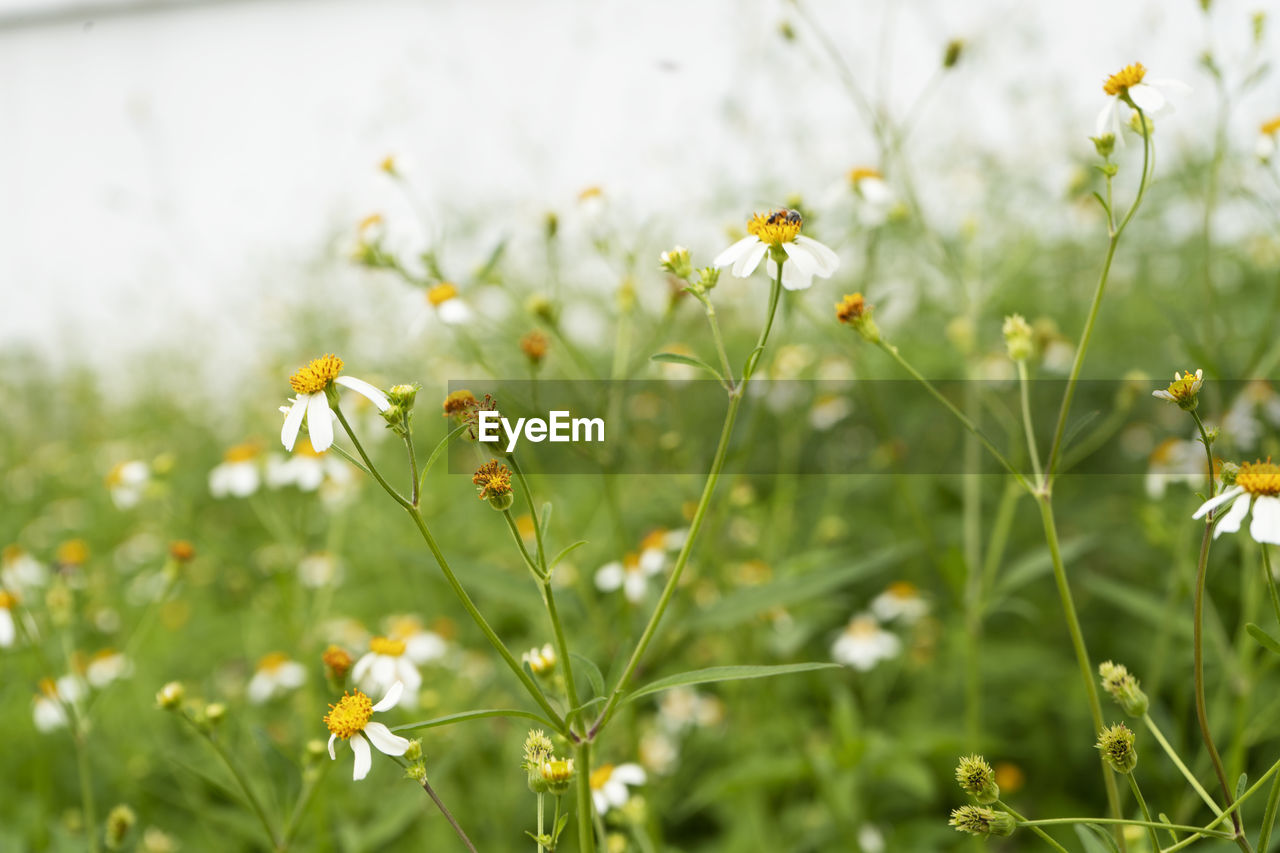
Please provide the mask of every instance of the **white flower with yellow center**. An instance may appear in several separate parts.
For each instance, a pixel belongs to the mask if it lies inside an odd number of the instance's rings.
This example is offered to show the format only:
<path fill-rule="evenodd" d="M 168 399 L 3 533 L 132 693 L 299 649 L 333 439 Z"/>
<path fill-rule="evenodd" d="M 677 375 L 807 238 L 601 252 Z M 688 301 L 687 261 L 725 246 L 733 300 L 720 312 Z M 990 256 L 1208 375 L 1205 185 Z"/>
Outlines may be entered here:
<path fill-rule="evenodd" d="M 424 291 L 425 305 L 412 320 L 409 328 L 410 334 L 419 334 L 427 325 L 433 315 L 446 325 L 462 325 L 473 319 L 474 313 L 469 305 L 460 297 L 458 287 L 451 282 L 442 281 Z"/>
<path fill-rule="evenodd" d="M 597 812 L 602 815 L 611 809 L 625 806 L 629 798 L 629 786 L 636 786 L 645 784 L 647 778 L 644 769 L 637 763 L 625 763 L 620 765 L 604 764 L 597 768 L 590 774 L 589 783 L 594 805 Z"/>
<path fill-rule="evenodd" d="M 854 616 L 832 646 L 832 656 L 835 661 L 861 671 L 869 671 L 881 661 L 895 657 L 901 652 L 901 641 L 893 633 L 883 630 L 875 616 L 867 613 Z"/>
<path fill-rule="evenodd" d="M 800 234 L 802 223 L 801 215 L 793 210 L 776 210 L 768 214 L 755 214 L 747 225 L 748 236 L 738 241 L 719 254 L 712 263 L 718 269 L 731 265 L 733 275 L 742 278 L 750 276 L 766 255 L 771 255 L 776 265 L 782 260 L 782 286 L 789 290 L 802 290 L 811 286 L 813 275 L 828 279 L 839 267 L 839 259 L 831 249 L 815 240 Z"/>
<path fill-rule="evenodd" d="M 336 488 L 343 491 L 352 480 L 352 468 L 343 461 L 332 456 L 327 452 L 317 452 L 308 439 L 297 443 L 292 454 L 287 457 L 273 453 L 266 464 L 266 484 L 273 489 L 292 485 L 303 491 L 313 492 L 323 488 Z"/>
<path fill-rule="evenodd" d="M 16 544 L 6 545 L 0 555 L 0 585 L 11 590 L 23 590 L 42 586 L 47 582 L 48 570 L 42 563 Z"/>
<path fill-rule="evenodd" d="M 306 679 L 306 670 L 304 666 L 281 652 L 271 652 L 260 659 L 247 687 L 247 694 L 250 701 L 255 704 L 262 704 L 277 696 L 282 695 L 303 685 Z"/>
<path fill-rule="evenodd" d="M 858 218 L 864 226 L 873 227 L 883 224 L 888 218 L 896 202 L 893 191 L 878 170 L 865 167 L 851 169 L 848 175 L 849 184 L 860 203 L 858 207 Z"/>
<path fill-rule="evenodd" d="M 1144 480 L 1144 488 L 1148 498 L 1155 500 L 1163 497 L 1169 485 L 1181 482 L 1195 489 L 1202 488 L 1206 477 L 1207 466 L 1203 447 L 1199 442 L 1171 437 L 1158 444 L 1148 458 L 1148 468 Z"/>
<path fill-rule="evenodd" d="M 1230 505 L 1227 511 L 1218 522 L 1214 532 L 1215 539 L 1224 532 L 1237 532 L 1252 506 L 1252 517 L 1249 533 L 1256 542 L 1280 545 L 1280 466 L 1269 461 L 1241 464 L 1233 486 L 1203 504 L 1192 517 L 1197 520 L 1219 507 Z"/>
<path fill-rule="evenodd" d="M 596 587 L 603 592 L 611 592 L 621 588 L 627 600 L 634 604 L 643 600 L 648 584 L 648 578 L 663 571 L 666 556 L 660 553 L 648 552 L 648 559 L 642 559 L 642 555 L 632 553 L 625 556 L 622 561 L 612 561 L 598 569 L 594 578 Z"/>
<path fill-rule="evenodd" d="M 386 637 L 405 643 L 405 654 L 414 664 L 421 665 L 441 659 L 446 655 L 448 648 L 446 640 L 440 635 L 426 628 L 418 617 L 411 615 L 397 615 L 386 618 Z"/>
<path fill-rule="evenodd" d="M 105 648 L 95 653 L 90 659 L 85 669 L 85 677 L 89 684 L 97 689 L 102 689 L 117 680 L 130 676 L 133 671 L 133 664 L 122 652 L 109 648 Z"/>
<path fill-rule="evenodd" d="M 16 637 L 16 623 L 12 609 L 19 603 L 16 595 L 0 588 L 0 648 L 8 648 L 14 644 Z"/>
<path fill-rule="evenodd" d="M 214 497 L 219 498 L 230 496 L 240 498 L 248 497 L 258 490 L 261 481 L 260 464 L 261 448 L 252 441 L 231 447 L 224 455 L 223 462 L 211 469 L 207 479 L 210 492 Z"/>
<path fill-rule="evenodd" d="M 417 700 L 417 693 L 422 683 L 422 677 L 411 658 L 407 655 L 407 643 L 403 640 L 379 636 L 370 639 L 370 650 L 357 661 L 352 670 L 352 677 L 355 683 L 368 693 L 380 693 L 390 690 L 393 684 L 401 683 L 405 693 L 402 703 L 407 707 L 415 707 Z M 402 693 L 396 692 L 396 702 L 400 701 Z"/>
<path fill-rule="evenodd" d="M 693 727 L 707 727 L 715 725 L 722 721 L 724 714 L 723 704 L 714 696 L 703 694 L 689 687 L 677 687 L 663 692 L 659 702 L 659 721 L 663 729 L 673 734 L 677 734 Z"/>
<path fill-rule="evenodd" d="M 346 387 L 366 397 L 381 411 L 385 411 L 391 406 L 385 394 L 373 385 L 357 378 L 340 375 L 344 362 L 335 355 L 329 354 L 314 360 L 294 373 L 290 378 L 290 385 L 297 395 L 287 409 L 280 439 L 286 449 L 292 451 L 304 419 L 307 423 L 312 446 L 319 453 L 331 447 L 334 438 L 333 425 L 334 416 L 329 407 L 328 394 L 334 384 Z"/>
<path fill-rule="evenodd" d="M 116 464 L 107 475 L 106 484 L 113 502 L 118 509 L 128 509 L 137 505 L 143 496 L 150 477 L 150 470 L 147 464 L 140 460 L 132 460 Z"/>
<path fill-rule="evenodd" d="M 899 581 L 892 584 L 872 600 L 871 611 L 881 622 L 889 622 L 898 619 L 907 624 L 913 624 L 928 613 L 929 605 L 915 585 L 905 581 Z"/>
<path fill-rule="evenodd" d="M 86 689 L 82 681 L 75 675 L 65 675 L 55 681 L 47 678 L 41 680 L 39 687 L 40 691 L 35 697 L 33 703 L 33 721 L 37 729 L 42 732 L 48 732 L 68 725 L 67 706 L 75 704 L 85 695 Z"/>
<path fill-rule="evenodd" d="M 325 715 L 324 721 L 331 734 L 327 744 L 331 759 L 336 760 L 335 741 L 341 739 L 350 741 L 354 759 L 353 780 L 358 781 L 366 777 L 372 765 L 370 743 L 385 755 L 400 756 L 406 752 L 410 744 L 408 739 L 395 735 L 384 724 L 371 721 L 372 713 L 392 709 L 397 704 L 404 686 L 396 681 L 379 703 L 373 704 L 370 698 L 359 690 L 345 694 L 336 705 L 331 704 L 329 713 Z"/>
<path fill-rule="evenodd" d="M 1147 78 L 1145 67 L 1140 63 L 1134 63 L 1109 77 L 1103 84 L 1104 92 L 1110 97 L 1096 120 L 1095 136 L 1112 135 L 1118 145 L 1125 145 L 1121 130 L 1120 107 L 1122 103 L 1141 110 L 1149 119 L 1174 111 L 1166 96 L 1171 93 L 1185 94 L 1191 91 L 1187 85 L 1176 80 Z"/>
<path fill-rule="evenodd" d="M 1263 162 L 1269 162 L 1280 146 L 1280 115 L 1262 124 L 1260 130 L 1256 145 L 1256 155 Z"/>

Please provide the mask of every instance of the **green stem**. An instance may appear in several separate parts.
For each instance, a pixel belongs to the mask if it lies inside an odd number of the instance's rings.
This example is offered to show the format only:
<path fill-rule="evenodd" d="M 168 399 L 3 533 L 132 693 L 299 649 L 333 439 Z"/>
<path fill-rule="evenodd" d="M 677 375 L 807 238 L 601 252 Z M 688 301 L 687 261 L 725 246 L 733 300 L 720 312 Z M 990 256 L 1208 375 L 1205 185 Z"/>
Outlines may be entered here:
<path fill-rule="evenodd" d="M 1029 398 L 1029 384 L 1027 368 L 1024 359 L 1016 362 L 1019 381 L 1021 407 L 1024 429 L 1028 450 L 1033 468 L 1035 482 L 1043 484 L 1043 478 L 1035 436 Z"/>
<path fill-rule="evenodd" d="M 515 456 L 511 455 L 508 459 L 520 485 L 534 525 L 536 547 L 537 551 L 537 560 L 543 576 L 547 574 L 546 560 L 543 540 L 542 521 L 534 501 L 533 494 L 526 477 Z"/>
<path fill-rule="evenodd" d="M 1192 417 L 1198 429 L 1207 459 L 1208 498 L 1214 498 L 1216 489 L 1215 469 L 1211 447 L 1212 443 L 1201 419 L 1196 411 L 1192 410 L 1189 413 Z"/>
<path fill-rule="evenodd" d="M 420 486 L 418 466 L 411 430 L 410 413 L 405 413 L 405 432 L 403 437 L 405 443 L 411 470 L 411 491 L 410 502 L 416 508 L 420 503 Z"/>
<path fill-rule="evenodd" d="M 266 834 L 271 848 L 279 848 L 280 842 L 262 803 L 217 738 L 203 728 L 183 712 L 181 717 L 210 744 L 216 754 L 230 773 L 261 824 Z"/>
<path fill-rule="evenodd" d="M 544 849 L 541 839 L 544 833 L 544 793 L 537 793 L 537 833 L 538 839 L 536 843 L 536 853 L 543 853 Z"/>
<path fill-rule="evenodd" d="M 77 768 L 80 786 L 82 811 L 85 824 L 86 836 L 90 853 L 97 853 L 99 848 L 98 837 L 99 829 L 97 823 L 96 813 L 88 751 L 83 732 L 79 728 L 76 719 L 72 716 L 72 724 L 77 726 L 73 736 L 77 762 Z"/>
<path fill-rule="evenodd" d="M 509 510 L 503 510 L 503 515 L 507 523 L 508 527 L 526 565 L 539 581 L 540 584 L 543 579 L 542 573 L 532 555 L 530 555 L 527 548 L 524 544 L 523 539 L 519 532 L 517 525 Z"/>
<path fill-rule="evenodd" d="M 733 386 L 733 379 L 732 368 L 728 358 L 727 352 L 718 322 L 715 309 L 707 296 L 699 296 L 704 306 L 711 331 L 721 362 L 724 373 L 724 379 L 731 390 Z"/>
<path fill-rule="evenodd" d="M 1100 701 L 1092 667 L 1066 574 L 1049 493 L 1041 493 L 1036 495 L 1039 506 L 1047 544 L 1050 552 L 1055 580 L 1058 590 L 1064 615 L 1084 684 L 1095 731 L 1101 731 L 1104 726 Z M 1119 795 L 1112 769 L 1100 758 L 1107 795 L 1111 811 L 1118 819 L 1121 814 Z M 1124 849 L 1123 838 L 1119 838 L 1121 849 Z"/>
<path fill-rule="evenodd" d="M 403 507 L 407 509 L 413 509 L 414 505 L 389 484 L 374 465 L 347 420 L 339 405 L 334 403 L 331 408 L 364 463 L 366 469 L 392 498 Z"/>
<path fill-rule="evenodd" d="M 1266 806 L 1257 850 L 1267 853 L 1270 847 L 1270 840 L 1275 820 L 1278 805 L 1280 805 L 1280 776 L 1273 782 Z"/>
<path fill-rule="evenodd" d="M 563 663 L 567 695 L 570 709 L 566 716 L 566 721 L 572 735 L 572 725 L 576 715 L 574 711 L 580 704 L 579 694 L 576 686 L 569 646 L 558 611 L 549 577 L 542 582 L 542 594 L 555 637 L 558 653 Z M 585 774 L 589 772 L 589 767 L 584 767 L 579 770 Z"/>
<path fill-rule="evenodd" d="M 1156 825 L 1152 820 L 1150 812 L 1142 795 L 1135 777 L 1132 772 L 1125 774 L 1130 782 L 1130 787 L 1138 803 L 1147 825 L 1148 834 L 1151 842 L 1153 853 L 1160 850 L 1160 844 L 1159 839 L 1156 833 Z"/>
<path fill-rule="evenodd" d="M 755 347 L 744 366 L 742 378 L 731 394 L 719 441 L 703 491 L 690 524 L 689 531 L 662 592 L 659 601 L 621 675 L 599 716 L 587 734 L 588 739 L 593 738 L 611 716 L 654 635 L 678 584 L 703 524 L 714 492 L 726 459 L 735 421 L 745 394 L 745 390 L 767 341 L 775 316 L 781 289 L 781 265 L 779 265 L 777 275 L 773 283 L 766 322 Z"/>
<path fill-rule="evenodd" d="M 304 775 L 303 787 L 293 810 L 286 824 L 278 850 L 283 851 L 289 848 L 301 824 L 301 820 L 314 797 L 321 780 L 327 772 L 333 762 L 325 762 L 322 766 L 309 769 Z"/>
<path fill-rule="evenodd" d="M 590 783 L 591 743 L 587 739 L 576 746 L 576 768 L 577 820 L 580 853 L 592 853 L 595 849 L 595 839 L 593 821 L 593 801 Z"/>
<path fill-rule="evenodd" d="M 1184 777 L 1209 808 L 1218 816 L 1222 815 L 1222 810 L 1204 789 L 1167 740 L 1149 714 L 1144 714 L 1143 720 L 1149 730 Z"/>
<path fill-rule="evenodd" d="M 1233 809 L 1232 793 L 1221 758 L 1214 743 L 1207 718 L 1203 669 L 1203 616 L 1208 557 L 1211 543 L 1214 520 L 1212 511 L 1206 520 L 1199 556 L 1193 608 L 1193 674 L 1196 714 L 1201 735 L 1223 791 L 1226 811 L 1230 812 L 1236 840 L 1242 850 L 1249 851 L 1248 841 L 1244 836 L 1239 816 Z"/>
<path fill-rule="evenodd" d="M 1088 817 L 1059 818 L 1043 819 L 1022 822 L 1020 825 L 1031 827 L 1042 826 L 1081 824 L 1088 824 L 1107 825 L 1120 827 L 1125 826 L 1151 827 L 1157 829 L 1169 829 L 1225 839 L 1230 839 L 1232 834 L 1224 831 L 1208 829 L 1203 827 L 1126 819 L 1119 819 Z"/>
<path fill-rule="evenodd" d="M 1277 591 L 1277 585 L 1271 569 L 1267 544 L 1261 543 L 1262 561 L 1265 578 L 1269 592 L 1272 605 L 1277 619 L 1277 623 L 1280 624 L 1280 595 Z"/>
<path fill-rule="evenodd" d="M 469 851 L 476 853 L 476 849 L 461 827 L 425 777 L 422 781 L 422 787 L 449 823 Z"/>
<path fill-rule="evenodd" d="M 1062 853 L 1067 853 L 1069 852 L 1043 830 L 1038 827 L 1029 823 L 1027 818 L 1001 800 L 997 800 L 996 803 L 1020 822 L 1020 825 L 1025 825 L 1044 840 L 1051 846 Z"/>

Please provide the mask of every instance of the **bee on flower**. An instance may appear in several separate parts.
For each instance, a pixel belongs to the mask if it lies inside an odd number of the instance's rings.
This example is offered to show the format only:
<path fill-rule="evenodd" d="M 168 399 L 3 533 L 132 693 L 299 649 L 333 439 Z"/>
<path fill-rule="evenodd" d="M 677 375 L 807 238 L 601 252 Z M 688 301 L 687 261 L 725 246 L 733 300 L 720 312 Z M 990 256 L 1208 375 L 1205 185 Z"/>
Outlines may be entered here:
<path fill-rule="evenodd" d="M 1200 519 L 1210 512 L 1224 506 L 1228 508 L 1218 522 L 1213 534 L 1215 539 L 1225 532 L 1233 533 L 1238 531 L 1246 515 L 1252 510 L 1252 518 L 1249 531 L 1253 539 L 1260 543 L 1280 545 L 1280 466 L 1268 460 L 1242 463 L 1235 475 L 1234 484 L 1206 502 L 1193 515 L 1193 519 Z"/>
<path fill-rule="evenodd" d="M 150 469 L 146 462 L 139 460 L 130 460 L 114 465 L 105 479 L 112 501 L 118 509 L 129 509 L 137 505 L 143 497 L 150 478 Z"/>
<path fill-rule="evenodd" d="M 624 807 L 630 799 L 630 788 L 645 784 L 647 779 L 644 769 L 637 763 L 625 763 L 620 765 L 604 764 L 593 770 L 589 778 L 590 788 L 595 809 L 601 816 L 611 809 Z"/>
<path fill-rule="evenodd" d="M 397 756 L 403 755 L 409 749 L 410 741 L 391 732 L 384 724 L 370 721 L 372 714 L 395 708 L 405 687 L 399 682 L 395 682 L 381 701 L 374 705 L 367 695 L 358 690 L 346 694 L 335 704 L 330 705 L 330 712 L 324 716 L 324 721 L 330 732 L 328 747 L 331 760 L 336 760 L 335 741 L 340 739 L 349 741 L 354 757 L 353 780 L 358 781 L 366 777 L 372 766 L 370 744 L 386 755 Z"/>
<path fill-rule="evenodd" d="M 329 354 L 313 360 L 308 365 L 297 370 L 290 378 L 290 384 L 297 396 L 291 399 L 291 406 L 282 409 L 286 415 L 281 434 L 281 441 L 286 450 L 292 451 L 305 417 L 313 448 L 318 452 L 326 451 L 333 443 L 333 422 L 335 418 L 330 408 L 329 394 L 337 401 L 336 384 L 348 388 L 366 397 L 381 411 L 386 411 L 390 405 L 385 393 L 369 383 L 353 377 L 341 375 L 343 361 L 335 355 Z"/>
<path fill-rule="evenodd" d="M 263 704 L 274 698 L 285 694 L 302 686 L 306 680 L 306 668 L 300 663 L 291 659 L 283 652 L 271 652 L 260 659 L 247 687 L 247 696 L 252 704 Z"/>
<path fill-rule="evenodd" d="M 894 634 L 883 629 L 875 616 L 869 613 L 861 613 L 855 615 L 834 643 L 831 652 L 833 660 L 862 672 L 869 671 L 882 661 L 894 658 L 900 654 L 902 647 L 901 640 Z"/>
<path fill-rule="evenodd" d="M 261 480 L 260 466 L 261 448 L 256 442 L 246 442 L 232 447 L 225 452 L 222 462 L 209 471 L 208 486 L 211 494 L 216 498 L 231 497 L 243 498 L 251 495 L 258 490 Z"/>
<path fill-rule="evenodd" d="M 810 288 L 814 276 L 829 278 L 839 266 L 839 258 L 831 249 L 819 242 L 801 234 L 802 218 L 798 211 L 779 209 L 766 214 L 756 213 L 747 224 L 748 235 L 721 252 L 712 263 L 717 268 L 731 267 L 733 275 L 740 278 L 749 277 L 767 255 L 781 268 L 782 286 L 790 291 Z"/>
<path fill-rule="evenodd" d="M 1191 91 L 1187 85 L 1175 80 L 1151 78 L 1146 77 L 1146 68 L 1140 63 L 1132 63 L 1106 79 L 1102 87 L 1109 99 L 1098 116 L 1095 127 L 1096 138 L 1111 135 L 1117 144 L 1124 145 L 1124 140 L 1121 131 L 1120 105 L 1125 104 L 1151 118 L 1172 112 L 1173 108 L 1168 99 L 1168 94 L 1185 94 Z"/>

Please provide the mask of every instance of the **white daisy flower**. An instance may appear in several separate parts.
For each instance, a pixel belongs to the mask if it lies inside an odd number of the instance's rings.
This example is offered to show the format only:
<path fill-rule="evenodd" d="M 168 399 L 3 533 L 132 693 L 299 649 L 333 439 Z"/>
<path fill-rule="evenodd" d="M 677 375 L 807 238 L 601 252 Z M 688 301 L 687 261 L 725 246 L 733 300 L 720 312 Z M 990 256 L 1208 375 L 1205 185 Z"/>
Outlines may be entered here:
<path fill-rule="evenodd" d="M 341 580 L 343 574 L 341 563 L 335 555 L 329 552 L 321 551 L 305 555 L 299 562 L 297 568 L 298 579 L 303 586 L 314 589 L 335 585 Z"/>
<path fill-rule="evenodd" d="M 1262 124 L 1260 130 L 1255 149 L 1258 159 L 1265 163 L 1270 161 L 1280 146 L 1280 115 Z"/>
<path fill-rule="evenodd" d="M 724 717 L 724 708 L 719 699 L 714 696 L 701 693 L 689 687 L 678 687 L 663 692 L 659 702 L 658 718 L 663 729 L 673 734 L 677 734 L 693 727 L 706 727 L 718 724 Z"/>
<path fill-rule="evenodd" d="M 16 626 L 15 617 L 12 611 L 18 600 L 16 595 L 0 588 L 0 648 L 7 648 L 12 647 L 16 639 Z"/>
<path fill-rule="evenodd" d="M 272 652 L 259 659 L 256 669 L 247 686 L 247 694 L 250 701 L 255 704 L 262 704 L 277 696 L 282 695 L 303 685 L 306 679 L 306 669 L 301 663 L 292 660 L 286 655 L 280 652 Z"/>
<path fill-rule="evenodd" d="M 441 659 L 446 655 L 448 648 L 445 638 L 426 628 L 417 616 L 404 614 L 388 617 L 385 622 L 387 638 L 405 643 L 405 654 L 414 664 L 421 665 Z"/>
<path fill-rule="evenodd" d="M 425 294 L 426 307 L 414 318 L 409 331 L 415 335 L 423 330 L 433 315 L 447 325 L 461 325 L 470 321 L 474 315 L 470 306 L 459 297 L 457 286 L 450 282 L 442 281 L 427 290 Z"/>
<path fill-rule="evenodd" d="M 1231 506 L 1217 523 L 1214 533 L 1215 539 L 1224 532 L 1237 532 L 1252 506 L 1252 520 L 1248 531 L 1256 542 L 1280 545 L 1280 465 L 1268 462 L 1241 463 L 1234 485 L 1202 504 L 1192 518 L 1199 519 L 1219 507 Z"/>
<path fill-rule="evenodd" d="M 91 686 L 97 689 L 102 689 L 117 680 L 130 676 L 133 671 L 132 662 L 122 653 L 110 648 L 105 648 L 95 653 L 89 661 L 85 669 L 85 678 Z"/>
<path fill-rule="evenodd" d="M 385 411 L 391 406 L 385 394 L 373 385 L 360 379 L 340 375 L 343 365 L 341 358 L 330 354 L 314 360 L 290 376 L 290 384 L 297 396 L 291 399 L 281 433 L 281 440 L 286 450 L 292 451 L 304 419 L 306 419 L 312 446 L 318 453 L 327 450 L 333 443 L 333 422 L 335 418 L 329 407 L 327 389 L 334 384 L 342 385 L 366 397 L 381 411 Z"/>
<path fill-rule="evenodd" d="M 1203 488 L 1206 477 L 1207 464 L 1203 448 L 1198 442 L 1170 437 L 1161 442 L 1150 454 L 1144 482 L 1145 492 L 1149 498 L 1155 500 L 1163 497 L 1169 485 L 1181 482 L 1195 489 Z"/>
<path fill-rule="evenodd" d="M 38 731 L 47 732 L 67 726 L 69 722 L 65 705 L 75 704 L 85 695 L 86 689 L 83 683 L 78 677 L 69 674 L 61 677 L 55 681 L 47 678 L 42 679 L 39 686 L 40 690 L 33 702 L 33 721 Z"/>
<path fill-rule="evenodd" d="M 629 786 L 636 786 L 645 784 L 647 778 L 644 769 L 639 765 L 632 762 L 618 765 L 606 764 L 597 768 L 590 774 L 589 781 L 594 805 L 597 812 L 602 815 L 612 808 L 622 808 L 629 799 Z"/>
<path fill-rule="evenodd" d="M 248 497 L 258 490 L 261 480 L 259 460 L 261 449 L 256 443 L 248 442 L 230 448 L 224 455 L 223 462 L 211 469 L 208 476 L 208 484 L 210 492 L 214 497 L 220 498 L 229 496 L 240 498 Z"/>
<path fill-rule="evenodd" d="M 557 658 L 554 648 L 549 643 L 540 648 L 535 647 L 523 653 L 521 657 L 522 662 L 528 664 L 531 671 L 536 675 L 541 675 L 550 672 L 556 666 Z"/>
<path fill-rule="evenodd" d="M 865 672 L 875 667 L 880 661 L 895 657 L 901 652 L 901 642 L 897 636 L 882 629 L 876 617 L 868 613 L 863 613 L 854 616 L 832 646 L 832 657 L 837 662 Z"/>
<path fill-rule="evenodd" d="M 47 582 L 48 570 L 43 564 L 19 546 L 12 544 L 5 547 L 0 555 L 0 586 L 13 590 L 22 590 L 42 586 Z"/>
<path fill-rule="evenodd" d="M 328 487 L 343 489 L 353 480 L 353 469 L 340 459 L 333 457 L 327 452 L 317 452 L 309 441 L 302 441 L 296 445 L 292 454 L 287 457 L 273 453 L 266 463 L 266 483 L 272 489 L 293 486 L 303 491 L 312 492 Z"/>
<path fill-rule="evenodd" d="M 395 682 L 380 702 L 373 704 L 370 698 L 359 690 L 345 694 L 336 705 L 330 705 L 330 711 L 323 719 L 331 734 L 328 743 L 328 749 L 331 759 L 336 760 L 334 745 L 337 739 L 349 740 L 354 757 L 353 780 L 358 781 L 366 777 L 372 765 L 370 744 L 386 755 L 396 756 L 403 755 L 411 744 L 409 740 L 394 734 L 384 724 L 370 721 L 372 713 L 393 709 L 399 700 L 404 687 L 401 683 Z"/>
<path fill-rule="evenodd" d="M 736 242 L 717 256 L 712 264 L 719 269 L 731 265 L 733 275 L 742 278 L 750 276 L 767 254 L 777 263 L 779 258 L 790 262 L 782 264 L 782 285 L 789 290 L 800 290 L 810 288 L 814 274 L 823 278 L 829 278 L 839 266 L 839 258 L 830 248 L 808 237 L 800 235 L 802 221 L 799 213 L 792 210 L 776 210 L 766 215 L 758 213 L 747 223 L 748 236 Z"/>
<path fill-rule="evenodd" d="M 613 561 L 598 569 L 594 578 L 596 587 L 603 592 L 610 592 L 622 588 L 628 601 L 635 604 L 643 600 L 648 584 L 649 577 L 662 571 L 665 563 L 665 556 L 661 555 L 655 557 L 651 551 L 647 560 L 634 553 L 626 555 L 622 561 Z"/>
<path fill-rule="evenodd" d="M 1149 118 L 1172 112 L 1173 108 L 1167 97 L 1168 93 L 1186 94 L 1192 90 L 1187 85 L 1178 81 L 1166 79 L 1146 78 L 1146 68 L 1140 63 L 1133 63 L 1111 76 L 1104 83 L 1103 90 L 1110 97 L 1097 119 L 1095 127 L 1095 136 L 1112 135 L 1118 145 L 1124 145 L 1120 116 L 1120 105 L 1124 103 L 1141 110 Z"/>
<path fill-rule="evenodd" d="M 1152 396 L 1170 402 L 1174 403 L 1185 410 L 1192 410 L 1196 407 L 1198 392 L 1203 384 L 1203 370 L 1198 368 L 1194 374 L 1188 371 L 1184 373 L 1175 372 L 1173 382 L 1165 389 L 1159 389 L 1152 392 Z"/>
<path fill-rule="evenodd" d="M 848 175 L 848 182 L 859 200 L 858 213 L 859 220 L 864 226 L 873 227 L 883 224 L 888 218 L 896 202 L 895 194 L 878 170 L 864 167 L 851 169 Z"/>
<path fill-rule="evenodd" d="M 371 650 L 356 662 L 352 670 L 352 680 L 368 693 L 381 693 L 389 690 L 395 684 L 402 684 L 405 693 L 402 704 L 408 707 L 415 707 L 417 699 L 417 693 L 422 683 L 422 677 L 413 661 L 407 654 L 407 643 L 403 640 L 384 637 L 372 637 L 369 644 Z M 401 694 L 396 692 L 396 702 L 400 701 Z"/>
<path fill-rule="evenodd" d="M 147 464 L 140 460 L 132 460 L 116 464 L 107 475 L 106 484 L 113 502 L 118 509 L 128 509 L 137 505 L 143 497 L 150 475 L 150 470 Z"/>
<path fill-rule="evenodd" d="M 929 604 L 921 595 L 917 587 L 907 581 L 900 581 L 892 584 L 872 600 L 871 611 L 881 622 L 889 622 L 898 619 L 907 624 L 913 624 L 929 612 Z"/>

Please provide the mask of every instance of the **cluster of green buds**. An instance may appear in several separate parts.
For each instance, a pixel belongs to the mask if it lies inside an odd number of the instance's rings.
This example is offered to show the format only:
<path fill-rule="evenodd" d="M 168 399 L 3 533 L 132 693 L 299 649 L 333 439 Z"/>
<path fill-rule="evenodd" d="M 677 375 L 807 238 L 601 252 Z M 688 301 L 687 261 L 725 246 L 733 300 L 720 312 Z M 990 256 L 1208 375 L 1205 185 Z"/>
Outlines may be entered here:
<path fill-rule="evenodd" d="M 979 805 L 962 806 L 952 811 L 949 824 L 958 830 L 978 836 L 991 836 L 1004 837 L 1012 834 L 1017 824 L 1015 818 L 1005 810 L 990 808 L 992 804 L 998 803 L 1000 794 L 993 769 L 983 756 L 975 754 L 960 758 L 955 771 L 955 778 L 961 790 L 976 800 Z"/>
<path fill-rule="evenodd" d="M 557 758 L 554 754 L 554 745 L 548 736 L 541 730 L 530 730 L 524 744 L 524 756 L 521 766 L 526 771 L 529 788 L 534 793 L 552 793 L 558 795 L 566 793 L 575 774 L 574 762 L 570 759 Z"/>
<path fill-rule="evenodd" d="M 408 436 L 416 395 L 421 386 L 417 384 L 398 384 L 389 389 L 387 396 L 390 406 L 380 413 L 386 422 L 386 427 L 402 438 Z"/>
<path fill-rule="evenodd" d="M 1027 360 L 1031 355 L 1033 350 L 1033 330 L 1021 314 L 1011 314 L 1004 319 L 1002 330 L 1009 358 L 1017 363 Z"/>
<path fill-rule="evenodd" d="M 1123 665 L 1107 661 L 1098 666 L 1102 687 L 1130 716 L 1141 717 L 1145 715 L 1149 707 L 1148 697 L 1140 688 L 1138 680 Z"/>
<path fill-rule="evenodd" d="M 1121 722 L 1102 730 L 1099 734 L 1096 746 L 1100 751 L 1105 762 L 1118 773 L 1128 774 L 1135 768 L 1138 759 L 1135 747 L 1135 737 L 1133 732 Z"/>
<path fill-rule="evenodd" d="M 681 245 L 660 254 L 660 268 L 664 271 L 685 283 L 687 291 L 700 298 L 717 285 L 721 270 L 712 266 L 693 268 L 690 251 Z"/>
<path fill-rule="evenodd" d="M 427 781 L 427 773 L 425 767 L 425 756 L 421 747 L 421 741 L 417 739 L 412 739 L 402 757 L 407 761 L 406 776 L 423 786 Z"/>

